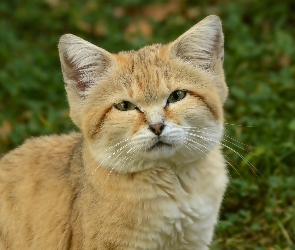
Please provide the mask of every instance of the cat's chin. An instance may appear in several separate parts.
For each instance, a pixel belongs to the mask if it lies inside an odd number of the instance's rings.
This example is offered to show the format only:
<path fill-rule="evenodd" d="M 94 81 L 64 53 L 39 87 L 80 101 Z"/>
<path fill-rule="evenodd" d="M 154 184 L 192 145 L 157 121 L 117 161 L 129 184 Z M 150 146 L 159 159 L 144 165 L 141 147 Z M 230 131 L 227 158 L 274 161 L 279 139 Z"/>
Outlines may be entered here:
<path fill-rule="evenodd" d="M 156 143 L 149 149 L 149 151 L 156 150 L 161 150 L 163 148 L 168 147 L 172 147 L 170 144 L 160 141 Z"/>
<path fill-rule="evenodd" d="M 171 145 L 163 142 L 158 142 L 155 144 L 147 150 L 146 149 L 145 156 L 148 159 L 154 160 L 157 159 L 165 159 L 174 155 L 176 150 L 174 149 L 176 148 Z"/>

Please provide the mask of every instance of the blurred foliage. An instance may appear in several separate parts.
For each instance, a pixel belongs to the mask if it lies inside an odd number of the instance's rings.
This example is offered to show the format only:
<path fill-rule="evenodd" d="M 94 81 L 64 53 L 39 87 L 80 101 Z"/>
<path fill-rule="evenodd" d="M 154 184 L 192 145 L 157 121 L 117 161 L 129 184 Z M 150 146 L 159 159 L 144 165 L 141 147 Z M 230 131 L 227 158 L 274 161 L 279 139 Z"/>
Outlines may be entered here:
<path fill-rule="evenodd" d="M 208 14 L 217 14 L 222 18 L 225 37 L 225 69 L 230 95 L 226 104 L 227 120 L 225 143 L 225 151 L 229 165 L 230 183 L 224 202 L 212 249 L 247 249 L 262 250 L 295 249 L 295 109 L 295 75 L 294 16 L 295 2 L 290 0 L 281 1 L 227 0 L 194 1 L 190 0 L 152 1 L 130 0 L 113 1 L 99 0 L 72 1 L 68 0 L 32 0 L 28 1 L 11 0 L 0 2 L 0 154 L 20 144 L 28 137 L 44 134 L 67 132 L 75 128 L 68 117 L 68 110 L 57 51 L 58 38 L 64 33 L 73 33 L 112 52 L 135 49 L 150 43 L 166 43 L 173 40 Z M 229 151 L 228 146 L 234 149 Z"/>

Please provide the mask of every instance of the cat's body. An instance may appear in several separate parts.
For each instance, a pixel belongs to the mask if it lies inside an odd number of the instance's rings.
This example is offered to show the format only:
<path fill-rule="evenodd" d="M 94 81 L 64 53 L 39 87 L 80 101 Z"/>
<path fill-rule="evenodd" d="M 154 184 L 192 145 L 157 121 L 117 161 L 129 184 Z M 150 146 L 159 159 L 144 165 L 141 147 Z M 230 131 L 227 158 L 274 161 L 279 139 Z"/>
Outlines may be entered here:
<path fill-rule="evenodd" d="M 1 224 L 2 228 L 1 241 L 4 245 L 0 249 L 164 249 L 170 250 L 193 249 L 203 249 L 212 236 L 212 228 L 216 222 L 219 205 L 225 186 L 225 171 L 219 165 L 222 159 L 218 149 L 211 152 L 207 160 L 180 168 L 159 163 L 153 168 L 138 173 L 122 175 L 112 174 L 103 168 L 98 168 L 91 184 L 87 184 L 88 178 L 83 167 L 81 147 L 83 143 L 81 134 L 74 133 L 66 136 L 51 136 L 28 140 L 22 147 L 13 151 L 0 162 L 10 168 L 5 183 L 1 178 L 1 190 L 5 205 L 1 204 Z M 18 162 L 19 157 L 23 158 L 22 163 Z M 211 183 L 211 179 L 217 180 Z"/>
<path fill-rule="evenodd" d="M 0 249 L 57 249 L 140 250 L 206 250 L 211 240 L 221 202 L 227 183 L 226 168 L 219 145 L 223 128 L 223 115 L 222 106 L 227 94 L 222 68 L 223 52 L 223 39 L 219 18 L 210 16 L 172 43 L 166 46 L 158 45 L 146 47 L 136 52 L 125 52 L 113 55 L 72 35 L 67 35 L 62 38 L 59 46 L 64 78 L 71 110 L 71 117 L 82 132 L 67 135 L 42 137 L 28 140 L 21 146 L 0 159 Z M 200 38 L 203 31 L 206 35 L 205 39 Z"/>

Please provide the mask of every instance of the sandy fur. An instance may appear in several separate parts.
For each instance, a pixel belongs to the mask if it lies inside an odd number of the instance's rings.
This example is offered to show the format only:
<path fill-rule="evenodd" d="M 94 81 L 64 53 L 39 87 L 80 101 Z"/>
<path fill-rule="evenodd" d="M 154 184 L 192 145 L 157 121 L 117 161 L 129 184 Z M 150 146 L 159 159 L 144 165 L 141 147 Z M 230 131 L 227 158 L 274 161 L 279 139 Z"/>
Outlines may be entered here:
<path fill-rule="evenodd" d="M 110 174 L 105 168 L 98 168 L 97 172 L 90 180 L 81 164 L 81 147 L 83 143 L 81 134 L 74 133 L 67 136 L 52 136 L 29 140 L 21 147 L 13 151 L 1 160 L 1 183 L 0 188 L 2 201 L 1 206 L 1 242 L 5 249 L 204 249 L 204 244 L 211 240 L 212 234 L 212 229 L 205 236 L 203 232 L 215 224 L 219 206 L 226 182 L 226 174 L 222 164 L 222 159 L 218 148 L 212 151 L 206 160 L 181 168 L 175 166 L 172 170 L 170 165 L 160 164 L 152 169 L 133 174 L 120 175 L 116 174 Z M 84 163 L 91 165 L 93 160 L 85 151 L 84 156 L 89 160 Z M 19 163 L 18 157 L 22 157 L 22 163 Z M 211 183 L 212 178 L 218 181 Z M 192 248 L 191 241 L 195 242 Z"/>
<path fill-rule="evenodd" d="M 223 106 L 227 93 L 222 67 L 223 57 L 223 37 L 219 19 L 211 15 L 168 45 L 147 46 L 138 51 L 124 52 L 114 55 L 72 35 L 62 37 L 59 46 L 62 68 L 73 122 L 81 129 L 81 133 L 57 136 L 51 136 L 29 139 L 21 146 L 0 159 L 0 249 L 54 249 L 143 250 L 206 250 L 211 242 L 221 202 L 227 183 L 227 172 L 219 143 L 223 132 Z M 184 90 L 188 93 L 181 101 L 166 105 L 169 95 L 176 90 Z M 121 101 L 129 101 L 137 106 L 137 110 L 121 111 L 113 106 Z M 164 122 L 165 127 L 160 137 L 152 133 L 148 125 Z M 173 146 L 149 150 L 158 138 Z"/>

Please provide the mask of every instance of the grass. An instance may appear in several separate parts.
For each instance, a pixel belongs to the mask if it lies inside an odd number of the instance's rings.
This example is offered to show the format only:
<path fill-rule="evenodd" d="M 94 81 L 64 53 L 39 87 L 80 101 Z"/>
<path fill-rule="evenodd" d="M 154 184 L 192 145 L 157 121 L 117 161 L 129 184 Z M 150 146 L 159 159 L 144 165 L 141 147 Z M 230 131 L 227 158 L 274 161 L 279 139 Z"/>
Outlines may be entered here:
<path fill-rule="evenodd" d="M 225 37 L 225 71 L 230 93 L 226 106 L 227 119 L 226 134 L 240 142 L 250 153 L 231 145 L 245 157 L 246 161 L 230 150 L 225 149 L 225 153 L 229 159 L 230 184 L 224 200 L 219 222 L 211 249 L 291 250 L 295 248 L 295 106 L 294 96 L 295 84 L 295 48 L 294 44 L 295 30 L 294 1 L 288 0 L 275 2 L 268 0 L 261 1 L 247 0 L 230 1 L 225 0 L 197 1 L 190 0 L 152 1 L 129 0 L 119 1 L 93 1 L 39 0 L 25 1 L 12 0 L 0 2 L 0 89 L 0 155 L 22 143 L 27 137 L 45 134 L 68 132 L 74 128 L 68 116 L 68 110 L 57 51 L 57 43 L 60 36 L 65 33 L 73 33 L 112 52 L 139 48 L 144 45 L 159 42 L 163 43 L 171 41 L 207 15 L 216 14 L 222 18 Z"/>

